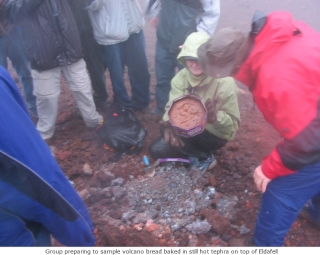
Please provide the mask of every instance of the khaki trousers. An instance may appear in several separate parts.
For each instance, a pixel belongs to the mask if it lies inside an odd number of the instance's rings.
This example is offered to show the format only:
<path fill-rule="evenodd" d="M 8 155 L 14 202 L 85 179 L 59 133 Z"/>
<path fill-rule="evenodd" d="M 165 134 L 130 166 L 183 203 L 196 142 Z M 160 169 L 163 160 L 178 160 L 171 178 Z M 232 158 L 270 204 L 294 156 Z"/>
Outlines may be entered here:
<path fill-rule="evenodd" d="M 83 59 L 82 59 L 77 62 L 70 65 L 63 66 L 48 70 L 39 72 L 35 70 L 32 70 L 32 74 L 34 85 L 34 93 L 37 98 L 37 104 L 39 120 L 37 124 L 37 129 L 44 140 L 53 137 L 55 129 L 56 118 L 57 120 L 59 98 L 61 90 L 60 86 L 61 80 L 61 72 L 63 73 L 69 87 L 78 106 L 87 127 L 94 127 L 98 125 L 102 119 L 102 117 L 96 110 L 91 91 L 91 83 L 86 69 L 86 65 Z"/>

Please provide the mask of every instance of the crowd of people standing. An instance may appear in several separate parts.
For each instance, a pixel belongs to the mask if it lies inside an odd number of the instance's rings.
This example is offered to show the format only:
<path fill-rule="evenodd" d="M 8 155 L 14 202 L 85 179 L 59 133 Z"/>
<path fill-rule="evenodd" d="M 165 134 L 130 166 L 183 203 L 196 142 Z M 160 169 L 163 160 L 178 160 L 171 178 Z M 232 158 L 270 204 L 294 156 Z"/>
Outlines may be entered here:
<path fill-rule="evenodd" d="M 6 120 L 6 125 L 1 125 L 0 162 L 4 168 L 0 178 L 0 189 L 13 190 L 9 195 L 0 200 L 0 219 L 1 229 L 10 229 L 0 237 L 0 244 L 6 246 L 50 246 L 50 233 L 63 244 L 76 246 L 93 245 L 95 240 L 92 233 L 93 227 L 86 208 L 57 164 L 45 142 L 49 145 L 54 136 L 59 103 L 61 75 L 62 73 L 76 102 L 85 124 L 89 130 L 96 130 L 103 122 L 103 115 L 109 105 L 105 71 L 109 71 L 114 95 L 113 102 L 127 108 L 147 114 L 156 115 L 157 111 L 150 109 L 150 71 L 145 49 L 145 40 L 143 32 L 145 14 L 137 0 L 103 1 L 99 0 L 0 0 L 0 64 L 7 69 L 7 58 L 9 58 L 19 77 L 23 90 L 27 107 L 25 107 L 15 83 L 4 69 L 0 68 L 1 97 L 6 99 L 1 101 L 1 120 Z M 157 66 L 159 70 L 159 89 L 156 98 L 162 113 L 169 94 L 170 80 L 175 73 L 177 52 L 189 34 L 198 31 L 203 31 L 211 35 L 214 31 L 219 18 L 219 0 L 211 1 L 186 1 L 182 5 L 179 1 L 152 1 L 147 3 L 148 10 L 157 10 L 159 17 L 158 27 L 159 35 L 171 37 L 158 49 L 164 53 L 160 53 Z M 171 23 L 166 22 L 165 14 L 172 6 L 179 13 L 175 21 L 177 29 L 170 32 Z M 132 92 L 130 97 L 125 87 L 123 69 L 127 67 Z M 165 77 L 166 83 L 162 90 L 161 75 L 170 64 L 170 77 Z M 18 187 L 13 180 L 27 177 L 34 183 L 22 182 Z M 46 204 L 46 195 L 38 189 L 46 189 L 50 195 L 51 206 Z M 179 27 L 183 27 L 177 41 L 173 40 Z M 15 140 L 6 139 L 21 130 Z M 23 201 L 20 207 L 14 204 L 17 199 Z M 15 173 L 14 178 L 9 178 L 9 169 Z M 185 24 L 190 14 L 194 20 Z M 29 116 L 37 123 L 35 129 Z M 39 211 L 43 212 L 43 217 L 37 217 Z M 169 56 L 170 60 L 162 62 L 166 58 L 165 54 Z M 160 12 L 158 8 L 161 3 L 163 7 Z M 44 160 L 34 161 L 36 157 Z M 172 47 L 170 41 L 175 41 Z"/>

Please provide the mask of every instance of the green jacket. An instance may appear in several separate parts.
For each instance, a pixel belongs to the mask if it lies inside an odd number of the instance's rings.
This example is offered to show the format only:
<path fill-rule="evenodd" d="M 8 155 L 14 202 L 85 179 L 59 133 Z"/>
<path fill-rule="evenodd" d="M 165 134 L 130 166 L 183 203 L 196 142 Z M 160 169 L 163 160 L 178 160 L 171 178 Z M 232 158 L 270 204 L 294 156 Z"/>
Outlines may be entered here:
<path fill-rule="evenodd" d="M 169 100 L 165 108 L 165 113 L 163 117 L 163 121 L 168 121 L 168 110 L 173 100 L 183 95 L 189 94 L 193 93 L 201 97 L 204 103 L 209 97 L 214 104 L 217 111 L 216 114 L 217 120 L 212 124 L 207 123 L 205 128 L 213 134 L 222 139 L 229 140 L 233 140 L 240 125 L 240 114 L 238 106 L 238 95 L 239 91 L 234 79 L 230 77 L 218 79 L 215 79 L 204 74 L 195 77 L 187 68 L 184 68 L 171 80 L 171 90 L 169 96 Z M 197 33 L 192 33 L 187 39 L 178 57 L 179 62 L 185 65 L 185 61 L 183 57 L 187 56 L 196 57 L 197 59 L 197 48 L 208 39 L 207 35 L 198 31 Z"/>

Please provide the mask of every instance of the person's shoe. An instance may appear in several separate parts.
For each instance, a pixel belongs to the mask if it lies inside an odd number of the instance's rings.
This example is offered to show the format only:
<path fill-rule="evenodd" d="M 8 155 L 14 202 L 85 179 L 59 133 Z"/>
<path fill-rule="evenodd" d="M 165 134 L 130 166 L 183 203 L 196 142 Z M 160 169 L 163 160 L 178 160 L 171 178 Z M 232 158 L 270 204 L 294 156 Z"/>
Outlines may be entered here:
<path fill-rule="evenodd" d="M 190 156 L 187 158 L 189 159 L 191 163 L 190 168 L 191 169 L 195 168 L 198 164 L 199 162 L 198 158 Z"/>
<path fill-rule="evenodd" d="M 103 119 L 99 122 L 100 123 L 92 127 L 88 127 L 87 125 L 87 131 L 91 132 L 95 132 L 99 130 L 103 124 L 104 123 L 104 119 Z"/>
<path fill-rule="evenodd" d="M 205 160 L 200 160 L 200 162 L 197 158 L 193 157 L 189 157 L 189 159 L 191 162 L 191 168 L 198 168 L 203 175 L 207 170 L 208 170 L 212 169 L 215 165 L 216 167 L 217 162 L 212 152 L 209 158 Z"/>
<path fill-rule="evenodd" d="M 320 228 L 320 223 L 318 223 L 314 220 L 311 217 L 308 210 L 308 205 L 305 205 L 301 210 L 299 214 L 299 218 L 300 217 L 307 220 L 308 221 L 318 228 Z"/>
<path fill-rule="evenodd" d="M 106 112 L 108 109 L 110 105 L 110 103 L 106 100 L 95 100 L 94 102 L 97 109 L 98 110 L 102 112 Z"/>

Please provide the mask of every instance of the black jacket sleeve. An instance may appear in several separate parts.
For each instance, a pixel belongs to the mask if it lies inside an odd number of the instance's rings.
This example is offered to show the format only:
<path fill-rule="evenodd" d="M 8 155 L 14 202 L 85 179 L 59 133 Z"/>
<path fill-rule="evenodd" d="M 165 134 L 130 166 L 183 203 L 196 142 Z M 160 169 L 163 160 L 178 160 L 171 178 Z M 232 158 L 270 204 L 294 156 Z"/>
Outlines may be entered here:
<path fill-rule="evenodd" d="M 31 15 L 38 9 L 41 4 L 42 4 L 47 0 L 4 0 L 6 17 L 11 23 L 16 24 L 17 24 L 30 15 Z"/>

